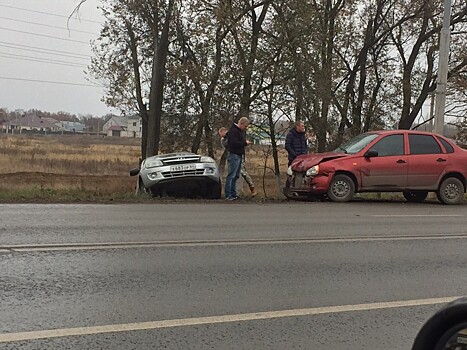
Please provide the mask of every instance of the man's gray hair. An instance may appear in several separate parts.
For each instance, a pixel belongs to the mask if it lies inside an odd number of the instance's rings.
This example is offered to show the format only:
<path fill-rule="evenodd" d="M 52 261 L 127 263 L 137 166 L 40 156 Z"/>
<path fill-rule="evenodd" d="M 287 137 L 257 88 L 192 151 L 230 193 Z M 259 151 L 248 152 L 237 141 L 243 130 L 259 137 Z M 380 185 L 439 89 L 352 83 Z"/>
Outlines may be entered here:
<path fill-rule="evenodd" d="M 249 125 L 249 123 L 250 123 L 248 118 L 246 117 L 241 117 L 238 122 L 239 125 Z"/>
<path fill-rule="evenodd" d="M 302 124 L 304 124 L 304 122 L 299 120 L 300 121 L 296 121 L 294 124 L 295 129 L 296 128 L 300 126 Z"/>

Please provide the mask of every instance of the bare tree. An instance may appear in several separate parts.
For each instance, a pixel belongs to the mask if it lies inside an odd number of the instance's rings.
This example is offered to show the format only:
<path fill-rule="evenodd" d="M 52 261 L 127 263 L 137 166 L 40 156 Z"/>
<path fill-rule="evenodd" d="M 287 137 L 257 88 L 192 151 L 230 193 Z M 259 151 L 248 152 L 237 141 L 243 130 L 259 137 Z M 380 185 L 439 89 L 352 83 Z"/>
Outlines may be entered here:
<path fill-rule="evenodd" d="M 106 20 L 100 36 L 93 46 L 96 56 L 93 60 L 90 69 L 91 73 L 98 78 L 108 81 L 107 104 L 138 110 L 143 122 L 142 158 L 159 153 L 160 133 L 166 73 L 166 66 L 175 0 L 160 1 L 140 0 L 102 0 L 102 9 Z M 82 0 L 80 5 L 86 1 Z"/>
<path fill-rule="evenodd" d="M 392 36 L 393 42 L 399 54 L 402 70 L 402 108 L 399 123 L 399 128 L 404 129 L 409 129 L 418 115 L 429 93 L 435 90 L 436 86 L 436 74 L 435 65 L 436 53 L 438 49 L 438 36 L 442 27 L 440 3 L 435 3 L 431 0 L 424 0 L 416 3 L 411 2 L 404 5 L 409 7 L 413 7 L 420 3 L 420 14 L 414 20 L 398 26 Z M 467 6 L 464 2 L 455 6 L 451 19 L 451 25 L 467 21 Z M 450 69 L 451 76 L 467 64 L 467 62 L 461 62 L 459 66 Z M 422 60 L 426 63 L 422 66 L 419 64 Z"/>

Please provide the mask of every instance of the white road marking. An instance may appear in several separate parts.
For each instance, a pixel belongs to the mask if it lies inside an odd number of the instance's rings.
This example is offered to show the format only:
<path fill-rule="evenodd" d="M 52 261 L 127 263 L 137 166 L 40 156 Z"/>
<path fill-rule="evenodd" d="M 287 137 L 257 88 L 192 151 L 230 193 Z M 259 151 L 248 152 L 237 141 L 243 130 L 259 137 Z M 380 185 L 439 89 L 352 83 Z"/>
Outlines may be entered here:
<path fill-rule="evenodd" d="M 160 329 L 165 328 L 181 327 L 212 324 L 240 322 L 263 320 L 291 317 L 296 317 L 349 312 L 368 311 L 372 310 L 422 306 L 442 304 L 448 303 L 460 297 L 445 297 L 441 298 L 434 298 L 413 300 L 373 303 L 350 305 L 310 308 L 238 314 L 166 320 L 146 322 L 96 326 L 56 329 L 0 334 L 0 343 L 23 341 L 63 337 L 93 335 L 98 334 Z"/>
<path fill-rule="evenodd" d="M 277 245 L 300 244 L 342 243 L 401 241 L 440 240 L 450 240 L 467 239 L 467 232 L 461 234 L 439 235 L 407 236 L 379 237 L 356 237 L 301 239 L 299 238 L 295 239 L 291 238 L 285 239 L 231 240 L 211 240 L 193 241 L 168 241 L 134 242 L 78 243 L 29 245 L 1 245 L 0 249 L 5 249 L 17 252 L 37 252 L 60 251 L 95 250 L 118 249 L 147 248 L 180 247 L 198 247 L 221 246 L 238 246 L 261 245 Z"/>
<path fill-rule="evenodd" d="M 464 217 L 467 215 L 455 214 L 404 214 L 388 215 L 379 214 L 375 215 L 369 215 L 372 217 Z"/>

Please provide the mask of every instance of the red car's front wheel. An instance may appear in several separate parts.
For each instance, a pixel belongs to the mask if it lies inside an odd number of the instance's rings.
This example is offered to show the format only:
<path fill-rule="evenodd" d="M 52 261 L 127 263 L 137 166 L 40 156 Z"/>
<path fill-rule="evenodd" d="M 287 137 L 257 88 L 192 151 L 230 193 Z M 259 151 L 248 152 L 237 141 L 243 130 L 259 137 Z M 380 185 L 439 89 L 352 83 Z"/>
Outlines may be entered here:
<path fill-rule="evenodd" d="M 353 180 L 348 176 L 343 174 L 339 174 L 334 176 L 333 180 L 332 180 L 327 194 L 330 199 L 335 202 L 346 202 L 351 200 L 355 192 L 355 185 Z"/>

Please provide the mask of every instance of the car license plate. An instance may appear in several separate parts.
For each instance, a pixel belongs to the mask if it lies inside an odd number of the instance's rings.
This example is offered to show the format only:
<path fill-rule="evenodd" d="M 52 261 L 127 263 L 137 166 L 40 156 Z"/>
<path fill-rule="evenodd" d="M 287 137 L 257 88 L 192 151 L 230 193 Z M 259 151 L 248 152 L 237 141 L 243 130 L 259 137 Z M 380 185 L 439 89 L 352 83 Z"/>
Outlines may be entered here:
<path fill-rule="evenodd" d="M 171 172 L 184 171 L 196 170 L 196 165 L 194 164 L 183 164 L 181 165 L 175 165 L 170 167 L 170 170 Z"/>

